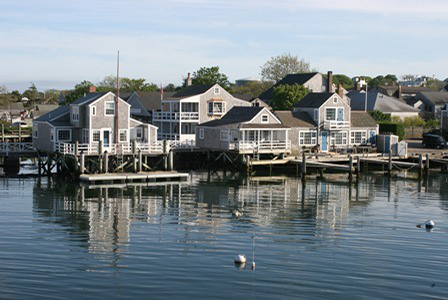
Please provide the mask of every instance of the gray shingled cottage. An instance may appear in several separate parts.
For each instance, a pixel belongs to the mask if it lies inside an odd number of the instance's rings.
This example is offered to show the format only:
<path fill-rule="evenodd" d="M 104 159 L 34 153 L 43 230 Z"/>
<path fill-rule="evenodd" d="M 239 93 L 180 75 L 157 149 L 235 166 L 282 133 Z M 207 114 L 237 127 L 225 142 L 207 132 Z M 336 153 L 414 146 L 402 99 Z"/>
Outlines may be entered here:
<path fill-rule="evenodd" d="M 130 104 L 119 98 L 117 110 L 115 100 L 116 96 L 111 92 L 107 93 L 90 93 L 67 106 L 61 106 L 55 110 L 49 112 L 33 121 L 33 145 L 38 151 L 47 152 L 57 152 L 73 154 L 74 150 L 74 145 L 77 141 L 79 145 L 79 150 L 87 154 L 98 152 L 98 145 L 102 140 L 103 150 L 112 153 L 116 153 L 120 151 L 124 153 L 131 151 L 131 142 L 135 140 L 139 143 L 139 148 L 150 150 L 152 145 L 157 142 L 157 127 L 131 118 L 130 113 Z M 118 118 L 118 129 L 115 124 L 116 114 Z M 115 140 L 116 130 L 118 130 L 118 141 Z"/>
<path fill-rule="evenodd" d="M 296 153 L 305 148 L 319 147 L 321 151 L 325 152 L 338 149 L 350 148 L 359 145 L 375 144 L 376 135 L 378 134 L 378 126 L 374 119 L 367 113 L 363 112 L 352 112 L 349 104 L 336 93 L 310 93 L 299 102 L 294 108 L 294 112 L 284 111 L 277 111 L 276 115 L 283 124 L 291 128 L 290 138 L 292 152 Z"/>
<path fill-rule="evenodd" d="M 285 154 L 290 152 L 289 127 L 284 125 L 274 114 L 264 107 L 234 107 L 220 119 L 207 122 L 196 126 L 196 146 L 205 149 L 220 151 L 234 151 L 240 154 L 251 154 L 255 153 L 262 154 Z"/>

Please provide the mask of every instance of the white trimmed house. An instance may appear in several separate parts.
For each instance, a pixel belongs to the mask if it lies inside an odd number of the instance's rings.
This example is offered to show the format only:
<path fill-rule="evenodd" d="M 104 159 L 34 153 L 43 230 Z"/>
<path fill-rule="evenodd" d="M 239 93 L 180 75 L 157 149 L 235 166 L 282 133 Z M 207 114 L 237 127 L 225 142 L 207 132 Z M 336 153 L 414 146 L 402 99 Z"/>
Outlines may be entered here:
<path fill-rule="evenodd" d="M 67 106 L 61 106 L 55 110 L 49 112 L 33 121 L 33 145 L 38 151 L 47 152 L 58 152 L 66 154 L 77 154 L 81 151 L 86 154 L 98 154 L 100 143 L 102 146 L 102 150 L 111 153 L 131 153 L 131 142 L 136 141 L 140 149 L 151 152 L 160 150 L 157 141 L 157 126 L 143 123 L 130 117 L 130 104 L 120 98 L 118 100 L 118 108 L 116 107 L 115 94 L 110 93 L 90 93 Z M 78 153 L 75 153 L 75 144 L 78 144 Z M 116 118 L 118 118 L 118 128 L 116 128 Z"/>
<path fill-rule="evenodd" d="M 284 125 L 274 114 L 264 107 L 234 107 L 220 119 L 211 121 L 201 124 L 196 127 L 196 146 L 200 148 L 216 151 L 232 151 L 241 154 L 286 154 L 290 152 L 290 147 L 289 134 L 290 128 Z"/>

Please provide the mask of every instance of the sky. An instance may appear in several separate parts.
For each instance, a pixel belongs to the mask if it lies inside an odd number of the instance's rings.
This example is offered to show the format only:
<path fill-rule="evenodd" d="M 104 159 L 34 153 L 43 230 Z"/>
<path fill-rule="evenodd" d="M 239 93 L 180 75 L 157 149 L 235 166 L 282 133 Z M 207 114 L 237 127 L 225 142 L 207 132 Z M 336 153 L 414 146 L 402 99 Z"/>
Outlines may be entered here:
<path fill-rule="evenodd" d="M 345 74 L 351 77 L 358 75 L 403 74 L 433 75 L 442 80 L 448 77 L 448 41 L 445 36 L 448 31 L 448 0 L 319 0 L 165 0 L 161 1 L 139 0 L 81 0 L 71 1 L 49 0 L 0 0 L 0 85 L 6 85 L 10 90 L 25 87 L 34 81 L 39 90 L 50 88 L 69 88 L 84 79 L 96 83 L 108 75 L 116 74 L 117 51 L 120 51 L 120 76 L 145 79 L 156 84 L 181 83 L 182 78 L 204 66 L 216 66 L 233 81 L 240 78 L 260 77 L 260 66 L 272 57 L 286 53 L 308 60 L 312 67 L 325 74 L 330 69 L 335 74 Z"/>

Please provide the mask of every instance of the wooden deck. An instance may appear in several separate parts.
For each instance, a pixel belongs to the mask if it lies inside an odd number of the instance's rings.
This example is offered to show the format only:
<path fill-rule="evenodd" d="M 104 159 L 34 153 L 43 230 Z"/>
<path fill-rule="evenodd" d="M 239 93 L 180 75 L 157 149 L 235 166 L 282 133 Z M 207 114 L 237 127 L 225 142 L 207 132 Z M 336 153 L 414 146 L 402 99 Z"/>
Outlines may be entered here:
<path fill-rule="evenodd" d="M 80 176 L 80 181 L 91 184 L 100 183 L 105 184 L 137 182 L 143 182 L 166 181 L 178 181 L 188 179 L 189 175 L 188 173 L 180 173 L 172 171 L 157 171 L 155 172 L 126 173 L 117 173 L 95 174 L 85 174 Z"/>

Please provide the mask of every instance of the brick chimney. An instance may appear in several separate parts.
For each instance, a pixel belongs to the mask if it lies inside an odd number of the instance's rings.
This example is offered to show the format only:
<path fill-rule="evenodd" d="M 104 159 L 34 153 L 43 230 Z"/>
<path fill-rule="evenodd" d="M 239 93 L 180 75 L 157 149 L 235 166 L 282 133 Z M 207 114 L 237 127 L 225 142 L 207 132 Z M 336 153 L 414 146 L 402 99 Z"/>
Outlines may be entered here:
<path fill-rule="evenodd" d="M 328 71 L 327 76 L 328 87 L 328 91 L 329 93 L 333 93 L 333 78 L 332 71 Z"/>
<path fill-rule="evenodd" d="M 188 75 L 185 81 L 186 85 L 187 86 L 191 86 L 192 84 L 192 78 L 190 73 L 188 73 Z"/>
<path fill-rule="evenodd" d="M 89 93 L 95 93 L 96 91 L 96 87 L 92 85 L 89 87 Z"/>
<path fill-rule="evenodd" d="M 398 88 L 398 98 L 401 99 L 402 97 L 402 87 L 399 83 Z"/>
<path fill-rule="evenodd" d="M 340 97 L 343 98 L 344 95 L 342 85 L 340 84 L 338 84 L 338 88 L 337 92 Z"/>

